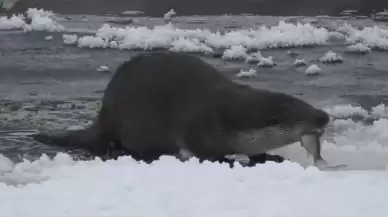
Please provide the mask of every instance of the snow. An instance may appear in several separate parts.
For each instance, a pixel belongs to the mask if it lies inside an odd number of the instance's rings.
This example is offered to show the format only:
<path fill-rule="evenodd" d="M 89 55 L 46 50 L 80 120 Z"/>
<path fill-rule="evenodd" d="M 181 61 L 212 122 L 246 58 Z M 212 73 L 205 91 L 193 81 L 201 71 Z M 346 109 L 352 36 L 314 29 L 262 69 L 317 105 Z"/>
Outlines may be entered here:
<path fill-rule="evenodd" d="M 83 48 L 85 47 L 90 48 L 104 48 L 108 47 L 108 41 L 100 37 L 88 36 L 84 36 L 78 39 L 78 47 Z"/>
<path fill-rule="evenodd" d="M 250 77 L 257 76 L 257 71 L 254 69 L 252 68 L 246 71 L 242 70 L 235 76 L 239 78 L 242 77 Z"/>
<path fill-rule="evenodd" d="M 16 2 L 21 1 L 19 0 L 0 0 L 0 9 L 3 8 L 7 10 L 11 9 L 14 6 Z"/>
<path fill-rule="evenodd" d="M 276 26 L 269 27 L 263 26 L 257 29 L 241 30 L 234 30 L 223 33 L 219 32 L 212 32 L 206 29 L 193 29 L 195 30 L 177 28 L 170 23 L 166 25 L 155 26 L 154 28 L 150 28 L 142 26 L 128 26 L 124 28 L 114 27 L 108 24 L 104 24 L 96 33 L 93 37 L 98 37 L 109 41 L 114 39 L 119 44 L 118 49 L 141 49 L 145 50 L 162 48 L 169 49 L 175 45 L 175 41 L 180 40 L 181 42 L 190 43 L 187 47 L 197 46 L 206 47 L 206 50 L 213 49 L 213 50 L 224 49 L 234 49 L 238 47 L 243 47 L 248 50 L 253 50 L 310 45 L 322 45 L 326 44 L 330 34 L 325 28 L 316 28 L 309 24 L 297 24 L 297 25 L 281 22 Z M 84 41 L 79 43 L 81 47 L 89 47 L 81 45 L 88 42 Z M 87 40 L 93 40 L 91 37 Z M 203 51 L 200 47 L 198 50 Z"/>
<path fill-rule="evenodd" d="M 74 34 L 73 35 L 65 34 L 63 35 L 62 36 L 64 43 L 65 44 L 71 45 L 72 44 L 77 44 L 78 40 L 78 36 Z"/>
<path fill-rule="evenodd" d="M 305 66 L 307 65 L 306 61 L 303 59 L 296 59 L 294 62 L 294 66 L 296 67 Z"/>
<path fill-rule="evenodd" d="M 201 53 L 213 53 L 213 49 L 207 46 L 203 43 L 201 42 L 197 39 L 192 39 L 192 40 L 182 37 L 181 37 L 176 40 L 172 42 L 170 50 L 176 52 L 182 52 Z"/>
<path fill-rule="evenodd" d="M 222 59 L 227 60 L 242 60 L 247 58 L 247 50 L 244 46 L 240 45 L 237 45 L 233 46 L 229 49 L 225 50 L 223 54 Z"/>
<path fill-rule="evenodd" d="M 360 43 L 356 43 L 356 44 L 348 46 L 346 51 L 350 53 L 366 53 L 371 52 L 371 48 L 370 48 L 364 44 Z"/>
<path fill-rule="evenodd" d="M 101 72 L 106 71 L 110 71 L 108 67 L 109 66 L 103 65 L 101 66 L 98 68 L 97 67 L 97 71 Z"/>
<path fill-rule="evenodd" d="M 305 73 L 307 76 L 316 75 L 320 74 L 321 70 L 316 64 L 314 64 L 310 65 L 306 70 Z"/>
<path fill-rule="evenodd" d="M 34 162 L 25 161 L 16 165 L 2 178 L 9 183 L 16 180 L 23 183 L 18 186 L 0 184 L 0 216 L 5 217 L 34 217 L 63 216 L 76 217 L 90 215 L 95 217 L 112 216 L 134 216 L 138 217 L 159 216 L 232 216 L 250 217 L 258 215 L 262 217 L 278 216 L 289 217 L 310 217 L 313 212 L 316 217 L 346 216 L 359 217 L 369 216 L 385 217 L 388 212 L 386 201 L 388 193 L 388 171 L 346 171 L 341 173 L 320 171 L 313 167 L 304 168 L 296 163 L 286 162 L 282 164 L 268 163 L 260 167 L 229 169 L 227 165 L 205 163 L 200 165 L 195 159 L 184 164 L 171 157 L 164 157 L 157 163 L 150 165 L 137 162 L 128 157 L 122 157 L 115 161 L 102 162 L 101 160 L 87 161 L 74 161 L 66 154 L 60 154 L 51 160 L 46 155 Z"/>
<path fill-rule="evenodd" d="M 30 31 L 41 31 L 56 32 L 60 32 L 65 31 L 65 27 L 58 23 L 55 19 L 55 15 L 54 12 L 42 10 L 44 9 L 29 8 L 26 12 L 26 16 L 22 15 L 14 15 L 9 18 L 5 17 L 0 17 L 0 30 L 22 29 L 27 32 Z M 27 25 L 26 18 L 30 19 L 31 23 Z"/>
<path fill-rule="evenodd" d="M 25 29 L 27 30 L 42 31 L 57 32 L 61 32 L 65 30 L 65 27 L 61 25 L 54 20 L 55 16 L 54 12 L 48 11 L 44 11 L 46 10 L 40 9 L 31 8 L 27 10 L 27 17 L 31 19 L 31 24 Z"/>
<path fill-rule="evenodd" d="M 349 44 L 362 43 L 368 47 L 383 50 L 387 50 L 388 48 L 388 30 L 385 29 L 377 26 L 368 27 L 364 27 L 360 30 L 356 28 L 349 24 L 346 23 L 336 30 L 346 34 L 346 39 L 348 43 Z"/>
<path fill-rule="evenodd" d="M 137 16 L 144 15 L 144 12 L 140 11 L 135 11 L 127 10 L 129 11 L 125 11 L 121 12 L 122 15 L 131 16 Z"/>
<path fill-rule="evenodd" d="M 176 11 L 175 13 L 174 9 L 171 9 L 171 10 L 167 12 L 164 16 L 164 20 L 169 21 L 173 18 L 172 17 L 176 16 Z"/>
<path fill-rule="evenodd" d="M 238 56 L 240 59 L 245 58 L 245 62 L 248 63 L 258 63 L 256 64 L 260 67 L 272 67 L 276 65 L 274 61 L 272 56 L 266 57 L 262 56 L 261 52 L 259 51 L 255 52 L 257 53 L 252 53 L 248 55 L 246 53 L 246 49 L 244 48 L 241 48 L 233 50 L 228 50 L 228 55 L 233 57 Z"/>
<path fill-rule="evenodd" d="M 329 51 L 323 55 L 320 59 L 321 62 L 326 63 L 342 63 L 344 60 L 344 58 L 340 55 L 331 51 Z"/>
<path fill-rule="evenodd" d="M 297 47 L 326 45 L 330 43 L 335 39 L 338 41 L 344 41 L 350 45 L 361 43 L 371 48 L 385 49 L 388 45 L 388 31 L 376 26 L 374 27 L 366 27 L 362 30 L 358 30 L 351 25 L 346 23 L 335 30 L 337 31 L 330 31 L 322 27 L 316 27 L 309 23 L 303 24 L 300 23 L 294 24 L 281 21 L 273 26 L 262 26 L 248 29 L 230 30 L 221 32 L 217 31 L 213 32 L 208 29 L 184 29 L 176 27 L 170 23 L 153 27 L 138 26 L 114 27 L 108 24 L 103 24 L 101 28 L 97 30 L 95 34 L 78 43 L 77 46 L 87 48 L 92 42 L 87 41 L 96 38 L 101 42 L 100 47 L 112 47 L 103 45 L 113 40 L 117 45 L 115 49 L 143 50 L 162 49 L 169 49 L 178 52 L 190 52 L 209 53 L 219 50 L 224 50 L 224 58 L 230 60 L 245 60 L 244 56 L 249 56 L 249 52 L 253 50 L 261 50 L 279 48 L 290 48 Z M 340 55 L 335 55 L 335 62 L 341 61 Z M 240 54 L 235 57 L 233 55 L 237 48 Z M 296 56 L 297 52 L 288 52 L 289 55 Z"/>
<path fill-rule="evenodd" d="M 83 48 L 93 48 L 98 47 L 102 48 L 125 49 L 141 49 L 146 50 L 163 48 L 173 50 L 179 52 L 194 52 L 207 53 L 222 49 L 223 50 L 230 49 L 235 46 L 244 46 L 248 51 L 255 50 L 260 50 L 278 48 L 289 48 L 311 46 L 322 46 L 330 44 L 334 38 L 340 41 L 345 39 L 347 45 L 363 44 L 371 49 L 388 50 L 388 30 L 380 26 L 367 26 L 360 29 L 355 27 L 347 22 L 343 22 L 339 27 L 332 29 L 314 26 L 314 22 L 300 23 L 289 23 L 282 20 L 276 24 L 269 26 L 263 25 L 246 29 L 240 29 L 224 31 L 217 31 L 213 32 L 208 29 L 184 29 L 176 27 L 170 23 L 163 25 L 157 25 L 153 27 L 139 26 L 127 26 L 122 28 L 114 27 L 104 23 L 101 28 L 97 30 L 93 36 L 77 42 L 77 46 Z M 66 32 L 65 27 L 60 23 L 54 12 L 35 8 L 30 8 L 25 12 L 26 16 L 15 14 L 9 18 L 5 17 L 0 17 L 0 30 L 4 30 L 21 29 L 27 32 L 32 31 Z M 170 20 L 172 16 L 177 15 L 173 8 L 165 14 L 165 19 Z M 289 52 L 292 57 L 298 53 Z M 31 20 L 30 24 L 26 23 L 27 18 Z"/>
<path fill-rule="evenodd" d="M 299 53 L 295 51 L 287 51 L 287 54 L 292 57 L 295 57 L 299 55 Z"/>
<path fill-rule="evenodd" d="M 248 63 L 256 63 L 260 62 L 260 61 L 263 57 L 260 51 L 259 51 L 255 53 L 253 53 L 247 56 L 245 60 L 247 64 Z"/>
<path fill-rule="evenodd" d="M 6 30 L 21 29 L 26 26 L 26 24 L 22 15 L 12 15 L 8 20 L 8 18 L 4 16 L 0 17 L 0 30 Z"/>
<path fill-rule="evenodd" d="M 44 40 L 53 40 L 53 36 L 48 36 L 44 38 L 46 39 Z"/>
<path fill-rule="evenodd" d="M 266 58 L 264 57 L 261 58 L 259 64 L 258 62 L 258 66 L 263 67 L 271 67 L 275 66 L 275 64 L 273 60 L 273 58 L 274 57 L 270 56 Z"/>

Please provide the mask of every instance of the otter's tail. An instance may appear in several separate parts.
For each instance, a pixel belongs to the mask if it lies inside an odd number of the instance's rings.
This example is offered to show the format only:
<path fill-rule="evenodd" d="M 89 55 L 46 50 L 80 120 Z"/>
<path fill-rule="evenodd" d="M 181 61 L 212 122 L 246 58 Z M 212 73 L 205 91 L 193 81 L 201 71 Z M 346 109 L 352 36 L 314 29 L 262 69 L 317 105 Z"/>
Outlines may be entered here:
<path fill-rule="evenodd" d="M 97 124 L 94 124 L 88 128 L 80 130 L 75 130 L 60 132 L 56 132 L 40 133 L 32 135 L 31 136 L 34 140 L 44 144 L 50 145 L 67 148 L 78 148 L 87 150 L 93 154 L 101 156 L 106 154 L 109 149 L 109 141 L 105 140 L 103 135 Z"/>

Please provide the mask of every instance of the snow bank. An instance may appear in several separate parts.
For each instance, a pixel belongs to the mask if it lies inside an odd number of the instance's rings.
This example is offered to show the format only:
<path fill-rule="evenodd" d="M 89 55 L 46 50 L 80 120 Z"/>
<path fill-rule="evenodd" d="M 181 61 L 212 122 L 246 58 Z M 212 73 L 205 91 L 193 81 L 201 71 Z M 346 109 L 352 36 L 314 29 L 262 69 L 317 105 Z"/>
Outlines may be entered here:
<path fill-rule="evenodd" d="M 77 44 L 78 38 L 78 36 L 74 34 L 73 35 L 65 34 L 63 35 L 62 36 L 64 44 L 70 44 L 68 45 Z"/>
<path fill-rule="evenodd" d="M 321 69 L 315 64 L 310 65 L 306 70 L 305 73 L 307 76 L 317 75 L 321 73 Z"/>
<path fill-rule="evenodd" d="M 25 23 L 24 16 L 20 15 L 12 15 L 8 20 L 8 18 L 4 16 L 0 17 L 0 30 L 8 30 L 19 29 L 23 29 L 27 24 Z"/>
<path fill-rule="evenodd" d="M 55 19 L 55 15 L 53 12 L 35 8 L 31 8 L 26 11 L 26 16 L 22 15 L 14 15 L 8 19 L 7 17 L 0 17 L 0 30 L 22 29 L 25 31 L 41 31 L 56 32 L 60 32 L 65 31 L 65 27 L 58 23 Z M 27 18 L 30 22 L 28 25 Z"/>
<path fill-rule="evenodd" d="M 353 45 L 361 43 L 370 48 L 388 50 L 388 30 L 378 26 L 369 27 L 365 27 L 361 29 L 356 28 L 346 22 L 334 31 L 321 27 L 317 27 L 312 23 L 288 23 L 285 21 L 279 21 L 275 26 L 267 26 L 263 25 L 258 27 L 247 29 L 232 30 L 223 32 L 212 32 L 207 29 L 197 29 L 193 30 L 177 28 L 170 23 L 152 28 L 133 26 L 128 26 L 124 28 L 118 28 L 105 24 L 92 36 L 99 39 L 86 38 L 87 40 L 82 40 L 76 45 L 80 47 L 94 48 L 97 46 L 103 48 L 126 49 L 139 49 L 146 50 L 163 48 L 173 50 L 179 52 L 210 52 L 221 49 L 230 49 L 234 46 L 243 46 L 247 51 L 277 48 L 288 48 L 305 46 L 324 45 L 328 44 L 334 39 L 341 39 L 345 38 L 348 45 Z M 42 9 L 31 8 L 26 11 L 26 17 L 19 15 L 15 15 L 10 18 L 0 17 L 0 30 L 23 29 L 26 31 L 47 31 L 52 32 L 65 31 L 65 27 L 56 21 L 56 15 L 51 11 L 46 11 Z M 169 20 L 176 14 L 173 9 L 165 14 L 165 19 Z M 88 40 L 101 41 L 100 44 L 92 44 Z M 27 24 L 27 18 L 31 23 Z"/>
<path fill-rule="evenodd" d="M 320 59 L 321 62 L 324 63 L 329 63 L 327 64 L 334 63 L 342 63 L 344 60 L 344 58 L 340 55 L 331 51 L 329 51 L 323 55 Z"/>
<path fill-rule="evenodd" d="M 273 57 L 271 56 L 267 57 L 269 58 L 265 58 L 263 57 L 261 58 L 259 64 L 258 62 L 258 66 L 263 67 L 271 67 L 275 66 L 275 64 L 273 60 Z"/>
<path fill-rule="evenodd" d="M 351 53 L 366 53 L 371 52 L 371 48 L 370 48 L 367 46 L 361 43 L 356 43 L 356 44 L 348 46 L 346 52 Z"/>
<path fill-rule="evenodd" d="M 210 53 L 216 50 L 224 50 L 224 59 L 233 60 L 242 60 L 248 56 L 250 51 L 254 51 L 266 49 L 308 46 L 321 45 L 329 44 L 332 38 L 346 37 L 346 40 L 349 45 L 357 44 L 359 40 L 368 47 L 384 49 L 384 44 L 387 39 L 387 31 L 375 26 L 371 29 L 365 28 L 361 31 L 354 28 L 348 24 L 337 29 L 338 32 L 316 27 L 309 23 L 303 24 L 299 23 L 293 24 L 280 21 L 276 26 L 263 26 L 256 28 L 225 31 L 226 32 L 212 32 L 207 29 L 185 29 L 177 28 L 170 23 L 166 25 L 160 25 L 153 28 L 134 26 L 127 26 L 124 28 L 113 27 L 108 24 L 104 24 L 96 33 L 93 37 L 87 36 L 87 40 L 78 43 L 78 47 L 90 47 L 88 40 L 98 40 L 92 38 L 97 38 L 101 42 L 100 47 L 110 47 L 103 44 L 115 41 L 117 49 L 145 50 L 160 49 L 168 49 L 179 52 L 203 52 Z M 341 61 L 341 57 L 337 55 L 336 61 Z M 369 31 L 373 30 L 373 34 L 369 36 Z"/>
<path fill-rule="evenodd" d="M 93 37 L 101 41 L 115 41 L 119 44 L 118 49 L 140 49 L 145 50 L 162 48 L 167 49 L 179 50 L 184 52 L 189 51 L 209 52 L 215 49 L 235 49 L 238 47 L 242 51 L 266 49 L 284 47 L 291 47 L 309 45 L 319 45 L 326 44 L 330 34 L 325 28 L 317 28 L 309 24 L 291 24 L 281 21 L 278 25 L 269 27 L 263 26 L 256 29 L 228 31 L 229 32 L 212 32 L 206 29 L 197 29 L 193 30 L 176 28 L 171 24 L 163 25 L 152 28 L 132 26 L 128 26 L 124 28 L 113 27 L 108 24 L 104 24 L 96 33 Z M 77 44 L 81 47 L 89 47 L 89 40 L 97 40 L 84 35 L 88 38 Z M 225 54 L 225 58 L 230 59 L 235 57 Z"/>
<path fill-rule="evenodd" d="M 176 40 L 174 40 L 171 44 L 171 46 L 170 50 L 176 52 L 181 52 L 200 53 L 213 53 L 213 49 L 207 46 L 199 40 L 195 38 L 190 40 L 190 39 L 185 38 L 181 37 Z"/>
<path fill-rule="evenodd" d="M 164 15 L 164 20 L 167 21 L 171 21 L 171 20 L 175 15 L 176 17 L 176 11 L 175 13 L 174 9 L 172 9 L 165 14 Z"/>
<path fill-rule="evenodd" d="M 369 111 L 365 109 L 360 106 L 346 105 L 338 105 L 333 107 L 326 110 L 328 112 L 334 116 L 340 118 L 348 118 L 356 116 L 361 117 L 366 119 L 371 118 L 375 119 L 378 118 L 388 118 L 388 109 L 384 104 L 380 104 L 380 105 L 374 107 Z"/>
<path fill-rule="evenodd" d="M 305 66 L 307 65 L 306 61 L 303 59 L 296 59 L 294 62 L 294 66 L 296 67 Z"/>
<path fill-rule="evenodd" d="M 242 60 L 246 59 L 248 55 L 247 54 L 247 49 L 244 47 L 240 45 L 236 45 L 234 46 L 233 46 L 229 49 L 225 50 L 223 54 L 222 59 L 227 60 Z"/>
<path fill-rule="evenodd" d="M 242 70 L 237 74 L 236 73 L 236 77 L 240 78 L 243 77 L 250 77 L 257 76 L 257 72 L 256 70 L 251 68 L 252 69 L 250 69 L 246 71 Z"/>
<path fill-rule="evenodd" d="M 130 158 L 124 157 L 114 161 L 103 162 L 99 160 L 74 162 L 63 154 L 51 161 L 46 156 L 34 162 L 26 162 L 16 165 L 13 172 L 15 176 L 22 173 L 41 178 L 38 183 L 25 186 L 14 187 L 0 183 L 0 216 L 5 217 L 39 217 L 65 215 L 71 217 L 90 215 L 97 216 L 135 216 L 139 217 L 160 216 L 250 216 L 259 215 L 263 217 L 275 216 L 292 217 L 310 217 L 312 212 L 317 217 L 347 216 L 358 217 L 370 216 L 385 217 L 388 212 L 386 201 L 388 197 L 388 172 L 348 171 L 340 174 L 320 171 L 315 168 L 304 168 L 295 163 L 287 162 L 283 164 L 268 163 L 259 167 L 230 169 L 225 165 L 205 163 L 200 165 L 196 160 L 186 163 L 182 163 L 170 157 L 163 157 L 157 164 L 149 165 L 136 162 Z"/>
<path fill-rule="evenodd" d="M 109 67 L 107 65 L 104 65 L 100 66 L 98 69 L 97 67 L 97 71 L 102 72 L 110 71 Z"/>
<path fill-rule="evenodd" d="M 377 26 L 369 27 L 365 27 L 361 29 L 360 30 L 354 27 L 350 24 L 345 23 L 345 24 L 338 28 L 337 31 L 341 32 L 347 35 L 346 38 L 347 43 L 352 45 L 353 44 L 361 43 L 371 48 L 373 48 L 383 50 L 388 50 L 388 30 Z"/>

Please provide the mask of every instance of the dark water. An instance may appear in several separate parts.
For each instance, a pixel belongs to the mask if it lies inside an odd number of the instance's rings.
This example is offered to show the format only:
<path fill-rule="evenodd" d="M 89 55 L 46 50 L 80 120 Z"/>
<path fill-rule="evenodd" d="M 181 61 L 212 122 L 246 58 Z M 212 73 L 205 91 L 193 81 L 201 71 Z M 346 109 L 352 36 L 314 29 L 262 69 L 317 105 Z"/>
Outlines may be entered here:
<path fill-rule="evenodd" d="M 369 15 L 375 11 L 373 10 L 381 11 L 385 8 L 388 8 L 388 1 L 382 0 L 286 0 L 198 0 L 194 1 L 190 0 L 19 0 L 11 11 L 14 12 L 24 12 L 27 8 L 34 7 L 38 7 L 53 10 L 59 13 L 74 14 L 96 14 L 119 13 L 128 10 L 145 12 L 147 16 L 161 16 L 173 7 L 181 15 L 202 15 L 241 14 L 246 13 L 263 15 L 282 16 L 290 16 L 305 15 L 303 16 L 328 15 L 334 16 L 345 10 L 357 10 L 358 14 Z"/>

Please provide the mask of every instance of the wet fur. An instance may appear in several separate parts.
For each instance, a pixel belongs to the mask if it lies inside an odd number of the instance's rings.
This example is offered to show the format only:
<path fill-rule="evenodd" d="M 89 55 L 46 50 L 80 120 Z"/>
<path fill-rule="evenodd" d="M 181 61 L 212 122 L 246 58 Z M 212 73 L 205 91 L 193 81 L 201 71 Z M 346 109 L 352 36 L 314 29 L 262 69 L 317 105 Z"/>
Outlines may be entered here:
<path fill-rule="evenodd" d="M 177 155 L 183 146 L 199 159 L 204 160 L 228 162 L 223 155 L 244 153 L 251 157 L 252 162 L 271 160 L 282 162 L 283 158 L 279 156 L 271 156 L 264 153 L 269 150 L 287 145 L 298 141 L 300 133 L 305 133 L 309 130 L 323 129 L 329 121 L 329 116 L 324 112 L 299 99 L 287 94 L 255 89 L 251 87 L 233 82 L 215 68 L 197 57 L 191 55 L 174 53 L 150 53 L 136 56 L 119 67 L 106 88 L 102 101 L 102 107 L 93 126 L 86 130 L 74 132 L 65 136 L 53 136 L 45 134 L 34 135 L 35 140 L 45 143 L 49 142 L 63 146 L 84 148 L 99 156 L 112 148 L 112 144 L 119 149 L 121 148 L 136 159 L 150 162 L 157 159 L 162 155 Z M 253 143 L 247 141 L 254 136 L 259 136 L 259 143 Z"/>

